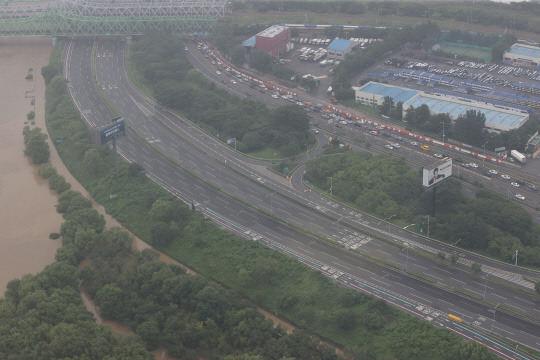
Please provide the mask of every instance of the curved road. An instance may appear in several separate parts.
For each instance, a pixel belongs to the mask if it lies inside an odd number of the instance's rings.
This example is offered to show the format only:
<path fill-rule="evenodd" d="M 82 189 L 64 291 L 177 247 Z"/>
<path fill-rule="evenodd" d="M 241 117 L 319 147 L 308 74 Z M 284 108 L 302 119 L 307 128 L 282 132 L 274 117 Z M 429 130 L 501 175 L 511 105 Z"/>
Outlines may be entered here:
<path fill-rule="evenodd" d="M 448 292 L 430 283 L 426 283 L 375 263 L 330 244 L 298 232 L 286 224 L 256 212 L 222 194 L 169 162 L 155 152 L 150 146 L 154 146 L 183 167 L 214 183 L 228 193 L 242 196 L 255 206 L 278 216 L 292 216 L 286 221 L 305 224 L 332 236 L 341 231 L 353 236 L 361 246 L 370 245 L 376 251 L 385 244 L 350 230 L 333 221 L 291 201 L 276 191 L 283 191 L 288 197 L 313 195 L 313 193 L 299 193 L 293 190 L 288 183 L 261 176 L 256 164 L 247 164 L 237 159 L 237 153 L 207 137 L 195 128 L 153 105 L 130 86 L 125 75 L 123 63 L 123 43 L 115 41 L 98 41 L 96 49 L 96 74 L 103 91 L 111 103 L 146 142 L 131 134 L 118 141 L 118 147 L 127 160 L 140 162 L 156 180 L 182 199 L 196 201 L 207 215 L 232 230 L 303 259 L 312 258 L 320 270 L 342 283 L 348 284 L 352 281 L 365 283 L 377 289 L 391 288 L 394 294 L 406 294 L 410 304 L 438 311 L 458 314 L 468 321 L 490 330 L 490 326 L 510 338 L 504 331 L 513 334 L 516 340 L 538 348 L 537 325 L 529 325 L 501 311 L 502 307 L 491 308 Z M 71 93 L 90 126 L 104 125 L 114 116 L 104 103 L 95 87 L 91 73 L 92 41 L 84 40 L 70 43 L 66 56 L 66 75 L 70 82 Z M 410 271 L 421 273 L 424 259 L 406 251 L 393 255 Z M 441 279 L 447 278 L 446 272 L 456 271 L 458 277 L 471 275 L 440 264 Z M 359 220 L 368 225 L 375 220 L 360 214 Z M 333 209 L 341 205 L 330 202 L 326 207 Z M 447 320 L 431 320 L 447 326 Z M 201 146 L 207 154 L 201 152 L 193 146 Z M 484 289 L 487 297 L 488 282 L 485 281 Z M 494 284 L 489 283 L 490 297 Z M 492 309 L 494 318 L 489 322 Z M 388 246 L 394 253 L 396 247 Z M 154 120 L 154 113 L 161 121 Z M 218 214 L 228 214 L 226 218 Z"/>

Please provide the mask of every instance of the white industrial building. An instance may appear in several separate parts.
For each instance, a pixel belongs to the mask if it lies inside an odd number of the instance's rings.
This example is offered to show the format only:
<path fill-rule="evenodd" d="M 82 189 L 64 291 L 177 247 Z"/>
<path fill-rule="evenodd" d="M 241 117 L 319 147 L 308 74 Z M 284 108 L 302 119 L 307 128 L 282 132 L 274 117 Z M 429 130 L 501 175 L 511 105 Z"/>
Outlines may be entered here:
<path fill-rule="evenodd" d="M 533 67 L 540 67 L 540 48 L 535 46 L 528 45 L 517 43 L 515 43 L 504 53 L 503 60 L 506 64 L 526 66 Z"/>
<path fill-rule="evenodd" d="M 522 109 L 514 108 L 510 105 L 504 106 L 484 102 L 479 99 L 474 101 L 470 96 L 462 96 L 459 94 L 428 93 L 412 89 L 373 82 L 369 82 L 361 87 L 354 87 L 356 101 L 368 105 L 381 105 L 386 97 L 391 97 L 394 103 L 403 102 L 403 117 L 409 107 L 417 108 L 425 104 L 429 109 L 431 114 L 445 113 L 449 115 L 452 120 L 456 120 L 460 115 L 465 115 L 468 110 L 475 110 L 484 114 L 486 118 L 485 127 L 490 131 L 498 132 L 516 129 L 522 126 L 529 118 L 529 113 Z"/>

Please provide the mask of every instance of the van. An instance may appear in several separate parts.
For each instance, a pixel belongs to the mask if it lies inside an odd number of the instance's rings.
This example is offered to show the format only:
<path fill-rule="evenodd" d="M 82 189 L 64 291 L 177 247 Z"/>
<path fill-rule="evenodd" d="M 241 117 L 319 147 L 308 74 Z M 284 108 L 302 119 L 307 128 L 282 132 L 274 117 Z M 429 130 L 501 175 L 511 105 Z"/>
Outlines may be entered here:
<path fill-rule="evenodd" d="M 420 148 L 424 150 L 430 150 L 430 147 L 427 145 L 422 145 Z"/>

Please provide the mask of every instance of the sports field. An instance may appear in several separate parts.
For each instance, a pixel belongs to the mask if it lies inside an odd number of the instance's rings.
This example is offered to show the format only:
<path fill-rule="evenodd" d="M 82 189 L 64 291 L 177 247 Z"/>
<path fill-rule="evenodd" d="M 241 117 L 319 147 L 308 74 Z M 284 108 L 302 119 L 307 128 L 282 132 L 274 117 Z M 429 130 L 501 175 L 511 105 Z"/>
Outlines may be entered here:
<path fill-rule="evenodd" d="M 470 58 L 473 58 L 487 62 L 491 62 L 491 51 L 472 47 L 470 46 L 463 46 L 447 44 L 442 43 L 444 44 L 440 44 L 440 50 L 445 53 L 456 54 L 459 56 L 466 56 Z"/>

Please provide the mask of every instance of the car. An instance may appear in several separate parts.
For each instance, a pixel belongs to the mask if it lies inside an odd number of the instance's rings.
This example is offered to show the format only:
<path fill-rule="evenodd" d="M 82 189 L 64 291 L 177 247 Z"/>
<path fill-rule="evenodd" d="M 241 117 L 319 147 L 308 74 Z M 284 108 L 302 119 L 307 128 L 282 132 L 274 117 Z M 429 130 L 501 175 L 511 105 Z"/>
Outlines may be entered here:
<path fill-rule="evenodd" d="M 279 98 L 279 96 L 275 94 L 274 95 L 273 93 L 272 98 L 277 99 Z"/>
<path fill-rule="evenodd" d="M 508 158 L 510 162 L 515 162 L 514 158 L 510 157 Z"/>
<path fill-rule="evenodd" d="M 437 158 L 442 158 L 444 157 L 440 154 L 436 153 L 433 155 Z"/>
<path fill-rule="evenodd" d="M 431 148 L 427 145 L 423 145 L 422 144 L 421 149 L 425 150 L 429 150 Z"/>
<path fill-rule="evenodd" d="M 537 190 L 538 188 L 536 185 L 530 184 L 529 183 L 528 188 L 532 190 Z"/>
<path fill-rule="evenodd" d="M 461 166 L 466 168 L 470 168 L 471 167 L 469 163 L 461 163 Z"/>
<path fill-rule="evenodd" d="M 253 95 L 249 92 L 246 92 L 245 94 L 250 97 Z"/>
<path fill-rule="evenodd" d="M 318 129 L 313 128 L 312 131 L 316 134 L 320 133 L 319 132 Z"/>
<path fill-rule="evenodd" d="M 188 47 L 185 47 L 185 51 L 188 51 L 189 50 Z"/>
<path fill-rule="evenodd" d="M 521 200 L 525 200 L 525 197 L 523 195 L 519 194 L 515 194 L 515 197 Z"/>
<path fill-rule="evenodd" d="M 470 165 L 470 166 L 474 168 L 478 168 L 478 165 L 475 163 L 472 162 L 468 164 Z"/>
<path fill-rule="evenodd" d="M 214 65 L 216 65 L 216 62 L 214 61 L 210 62 Z"/>
<path fill-rule="evenodd" d="M 386 148 L 391 150 L 395 148 L 391 145 L 389 144 L 388 144 L 384 146 L 386 147 Z"/>
<path fill-rule="evenodd" d="M 411 144 L 409 145 L 416 146 L 419 144 L 417 142 L 413 141 L 409 143 Z"/>
<path fill-rule="evenodd" d="M 400 145 L 397 143 L 391 143 L 392 146 L 396 148 L 400 148 Z"/>
<path fill-rule="evenodd" d="M 233 84 L 234 84 L 238 83 L 234 80 L 231 80 L 232 85 Z"/>
<path fill-rule="evenodd" d="M 378 135 L 378 132 L 376 131 L 370 131 L 370 134 L 374 135 Z"/>
<path fill-rule="evenodd" d="M 299 106 L 303 106 L 303 103 L 301 102 L 297 102 L 295 103 Z M 323 116 L 324 116 L 324 115 L 323 114 Z"/>
<path fill-rule="evenodd" d="M 497 175 L 498 173 L 496 170 L 492 169 L 490 169 L 489 172 L 490 174 Z"/>
<path fill-rule="evenodd" d="M 219 75 L 222 73 L 220 71 L 216 71 L 216 74 Z"/>
<path fill-rule="evenodd" d="M 501 176 L 501 178 L 508 180 L 512 177 L 509 177 L 511 176 L 504 174 L 499 175 Z"/>
<path fill-rule="evenodd" d="M 512 182 L 511 185 L 515 187 L 520 187 L 520 185 L 516 182 Z"/>

